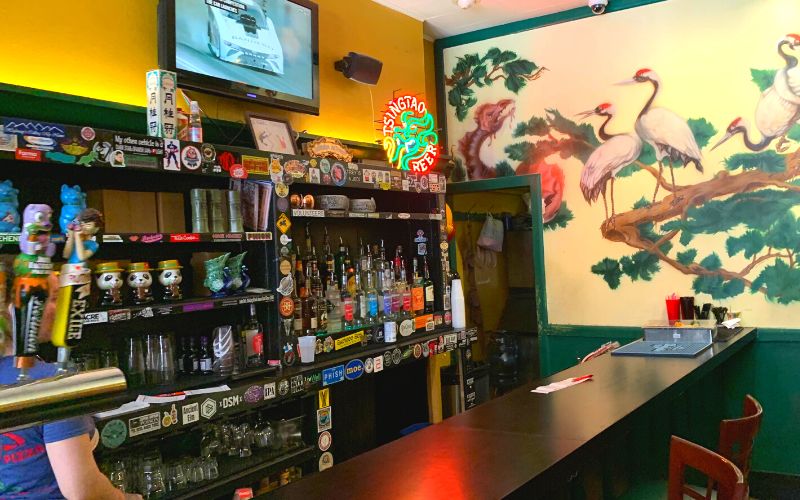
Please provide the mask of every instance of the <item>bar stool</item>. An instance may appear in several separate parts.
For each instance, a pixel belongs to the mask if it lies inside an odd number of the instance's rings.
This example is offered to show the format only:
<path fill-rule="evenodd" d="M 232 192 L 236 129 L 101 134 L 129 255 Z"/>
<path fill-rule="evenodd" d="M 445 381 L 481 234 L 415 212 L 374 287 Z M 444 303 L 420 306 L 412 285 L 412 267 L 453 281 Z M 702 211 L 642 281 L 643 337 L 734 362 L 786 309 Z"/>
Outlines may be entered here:
<path fill-rule="evenodd" d="M 731 460 L 741 471 L 745 481 L 748 485 L 752 451 L 755 438 L 759 430 L 763 414 L 763 408 L 755 398 L 748 394 L 744 398 L 742 418 L 722 420 L 720 424 L 719 454 Z"/>
<path fill-rule="evenodd" d="M 741 472 L 745 483 L 745 498 L 749 497 L 749 475 L 752 451 L 755 438 L 759 430 L 763 414 L 763 409 L 759 402 L 749 394 L 744 397 L 743 408 L 743 416 L 739 418 L 722 420 L 720 424 L 720 432 L 718 453 L 737 466 Z M 626 493 L 622 498 L 628 500 L 634 500 L 640 498 L 655 498 L 651 496 L 657 491 L 664 491 L 663 482 L 650 482 L 638 486 Z M 710 479 L 706 489 L 711 493 L 713 484 Z M 713 498 L 713 492 L 707 497 L 702 496 L 697 498 Z M 698 492 L 703 490 L 696 488 Z"/>
<path fill-rule="evenodd" d="M 710 500 L 714 498 L 721 500 L 745 500 L 747 487 L 742 473 L 734 463 L 719 454 L 676 436 L 672 436 L 670 446 L 668 490 L 667 500 L 682 500 L 687 496 L 696 500 Z M 716 491 L 712 488 L 707 488 L 705 492 L 701 492 L 684 482 L 684 476 L 687 466 L 699 471 L 708 477 L 709 483 L 716 486 Z"/>

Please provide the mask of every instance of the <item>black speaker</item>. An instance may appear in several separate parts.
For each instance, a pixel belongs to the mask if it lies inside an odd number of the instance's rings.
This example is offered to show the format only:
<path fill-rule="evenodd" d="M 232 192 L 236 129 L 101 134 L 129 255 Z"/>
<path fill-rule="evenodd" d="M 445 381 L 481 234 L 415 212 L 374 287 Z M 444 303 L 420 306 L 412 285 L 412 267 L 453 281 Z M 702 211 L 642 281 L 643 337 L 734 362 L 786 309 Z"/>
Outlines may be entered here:
<path fill-rule="evenodd" d="M 370 85 L 374 85 L 378 82 L 382 69 L 382 62 L 369 56 L 351 52 L 341 60 L 334 63 L 335 70 L 342 72 L 344 76 L 354 81 Z"/>

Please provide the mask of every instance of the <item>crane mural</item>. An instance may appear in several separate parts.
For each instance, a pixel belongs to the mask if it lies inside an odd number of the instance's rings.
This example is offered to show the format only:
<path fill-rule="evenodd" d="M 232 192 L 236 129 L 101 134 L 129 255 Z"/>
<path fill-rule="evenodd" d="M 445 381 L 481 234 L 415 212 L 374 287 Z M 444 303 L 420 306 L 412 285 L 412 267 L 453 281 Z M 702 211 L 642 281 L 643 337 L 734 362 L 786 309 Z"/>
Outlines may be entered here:
<path fill-rule="evenodd" d="M 597 299 L 600 284 L 608 293 L 637 295 L 636 290 L 654 290 L 649 284 L 668 283 L 663 296 L 675 291 L 698 295 L 704 300 L 743 304 L 765 313 L 763 323 L 782 314 L 782 307 L 800 302 L 800 137 L 800 37 L 795 30 L 782 36 L 774 32 L 747 41 L 749 58 L 740 54 L 720 62 L 725 71 L 716 71 L 715 60 L 692 65 L 693 42 L 687 42 L 680 64 L 688 63 L 692 71 L 675 70 L 675 59 L 663 54 L 643 66 L 623 68 L 626 50 L 641 53 L 637 48 L 622 47 L 602 60 L 573 51 L 568 65 L 544 49 L 523 51 L 522 35 L 490 49 L 512 47 L 523 57 L 549 67 L 548 73 L 534 84 L 513 94 L 500 89 L 472 94 L 474 105 L 453 122 L 448 105 L 448 134 L 460 163 L 463 180 L 538 173 L 542 176 L 545 229 L 545 248 L 551 316 L 558 322 L 558 303 L 573 303 L 585 288 L 595 292 L 594 302 L 612 304 L 616 301 Z M 632 10 L 616 26 L 630 26 L 635 10 L 691 8 L 691 1 L 679 0 Z M 571 40 L 585 25 L 572 28 L 550 27 L 542 37 L 548 40 Z M 562 283 L 567 279 L 573 286 L 549 288 L 551 276 Z M 573 307 L 563 323 L 579 324 Z M 791 1 L 773 0 L 799 10 Z M 557 28 L 565 32 L 561 39 L 552 34 Z M 530 39 L 526 44 L 542 47 Z"/>

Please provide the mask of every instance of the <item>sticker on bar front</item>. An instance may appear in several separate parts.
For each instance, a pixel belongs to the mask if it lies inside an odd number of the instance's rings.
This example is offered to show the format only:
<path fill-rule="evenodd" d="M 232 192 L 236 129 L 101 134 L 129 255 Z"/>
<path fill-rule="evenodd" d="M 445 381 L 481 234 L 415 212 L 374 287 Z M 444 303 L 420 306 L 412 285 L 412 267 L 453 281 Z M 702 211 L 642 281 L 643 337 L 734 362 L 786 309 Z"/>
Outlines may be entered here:
<path fill-rule="evenodd" d="M 128 434 L 127 428 L 122 420 L 116 419 L 107 423 L 104 427 L 101 433 L 101 441 L 104 447 L 112 449 L 122 445 L 126 439 Z"/>
<path fill-rule="evenodd" d="M 330 430 L 332 427 L 332 409 L 329 405 L 328 407 L 324 407 L 317 410 L 317 432 L 320 433 L 324 431 Z"/>
<path fill-rule="evenodd" d="M 160 412 L 157 411 L 149 414 L 131 418 L 128 421 L 128 430 L 130 437 L 134 437 L 162 429 L 161 428 L 161 423 Z"/>
<path fill-rule="evenodd" d="M 200 417 L 199 403 L 195 402 L 187 405 L 184 405 L 181 409 L 182 417 L 182 421 L 183 425 L 190 424 L 199 421 Z"/>
<path fill-rule="evenodd" d="M 344 365 L 338 365 L 333 367 L 322 370 L 322 382 L 323 386 L 326 386 L 341 382 L 344 380 Z"/>

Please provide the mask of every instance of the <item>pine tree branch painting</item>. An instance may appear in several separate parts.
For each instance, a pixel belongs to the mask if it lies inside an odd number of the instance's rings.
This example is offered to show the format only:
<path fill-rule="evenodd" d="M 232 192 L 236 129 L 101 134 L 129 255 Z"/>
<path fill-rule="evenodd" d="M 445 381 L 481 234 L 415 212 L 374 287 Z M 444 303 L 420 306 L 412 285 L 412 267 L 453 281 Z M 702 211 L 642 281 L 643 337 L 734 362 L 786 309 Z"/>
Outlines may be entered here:
<path fill-rule="evenodd" d="M 476 105 L 478 101 L 473 87 L 479 88 L 493 85 L 498 80 L 503 80 L 506 89 L 516 94 L 529 82 L 538 79 L 546 69 L 529 60 L 521 58 L 513 51 L 491 48 L 482 57 L 477 54 L 467 54 L 458 58 L 450 76 L 445 76 L 445 85 L 450 88 L 448 92 L 448 103 L 455 108 L 457 120 L 463 121 L 466 117 L 470 108 Z"/>

